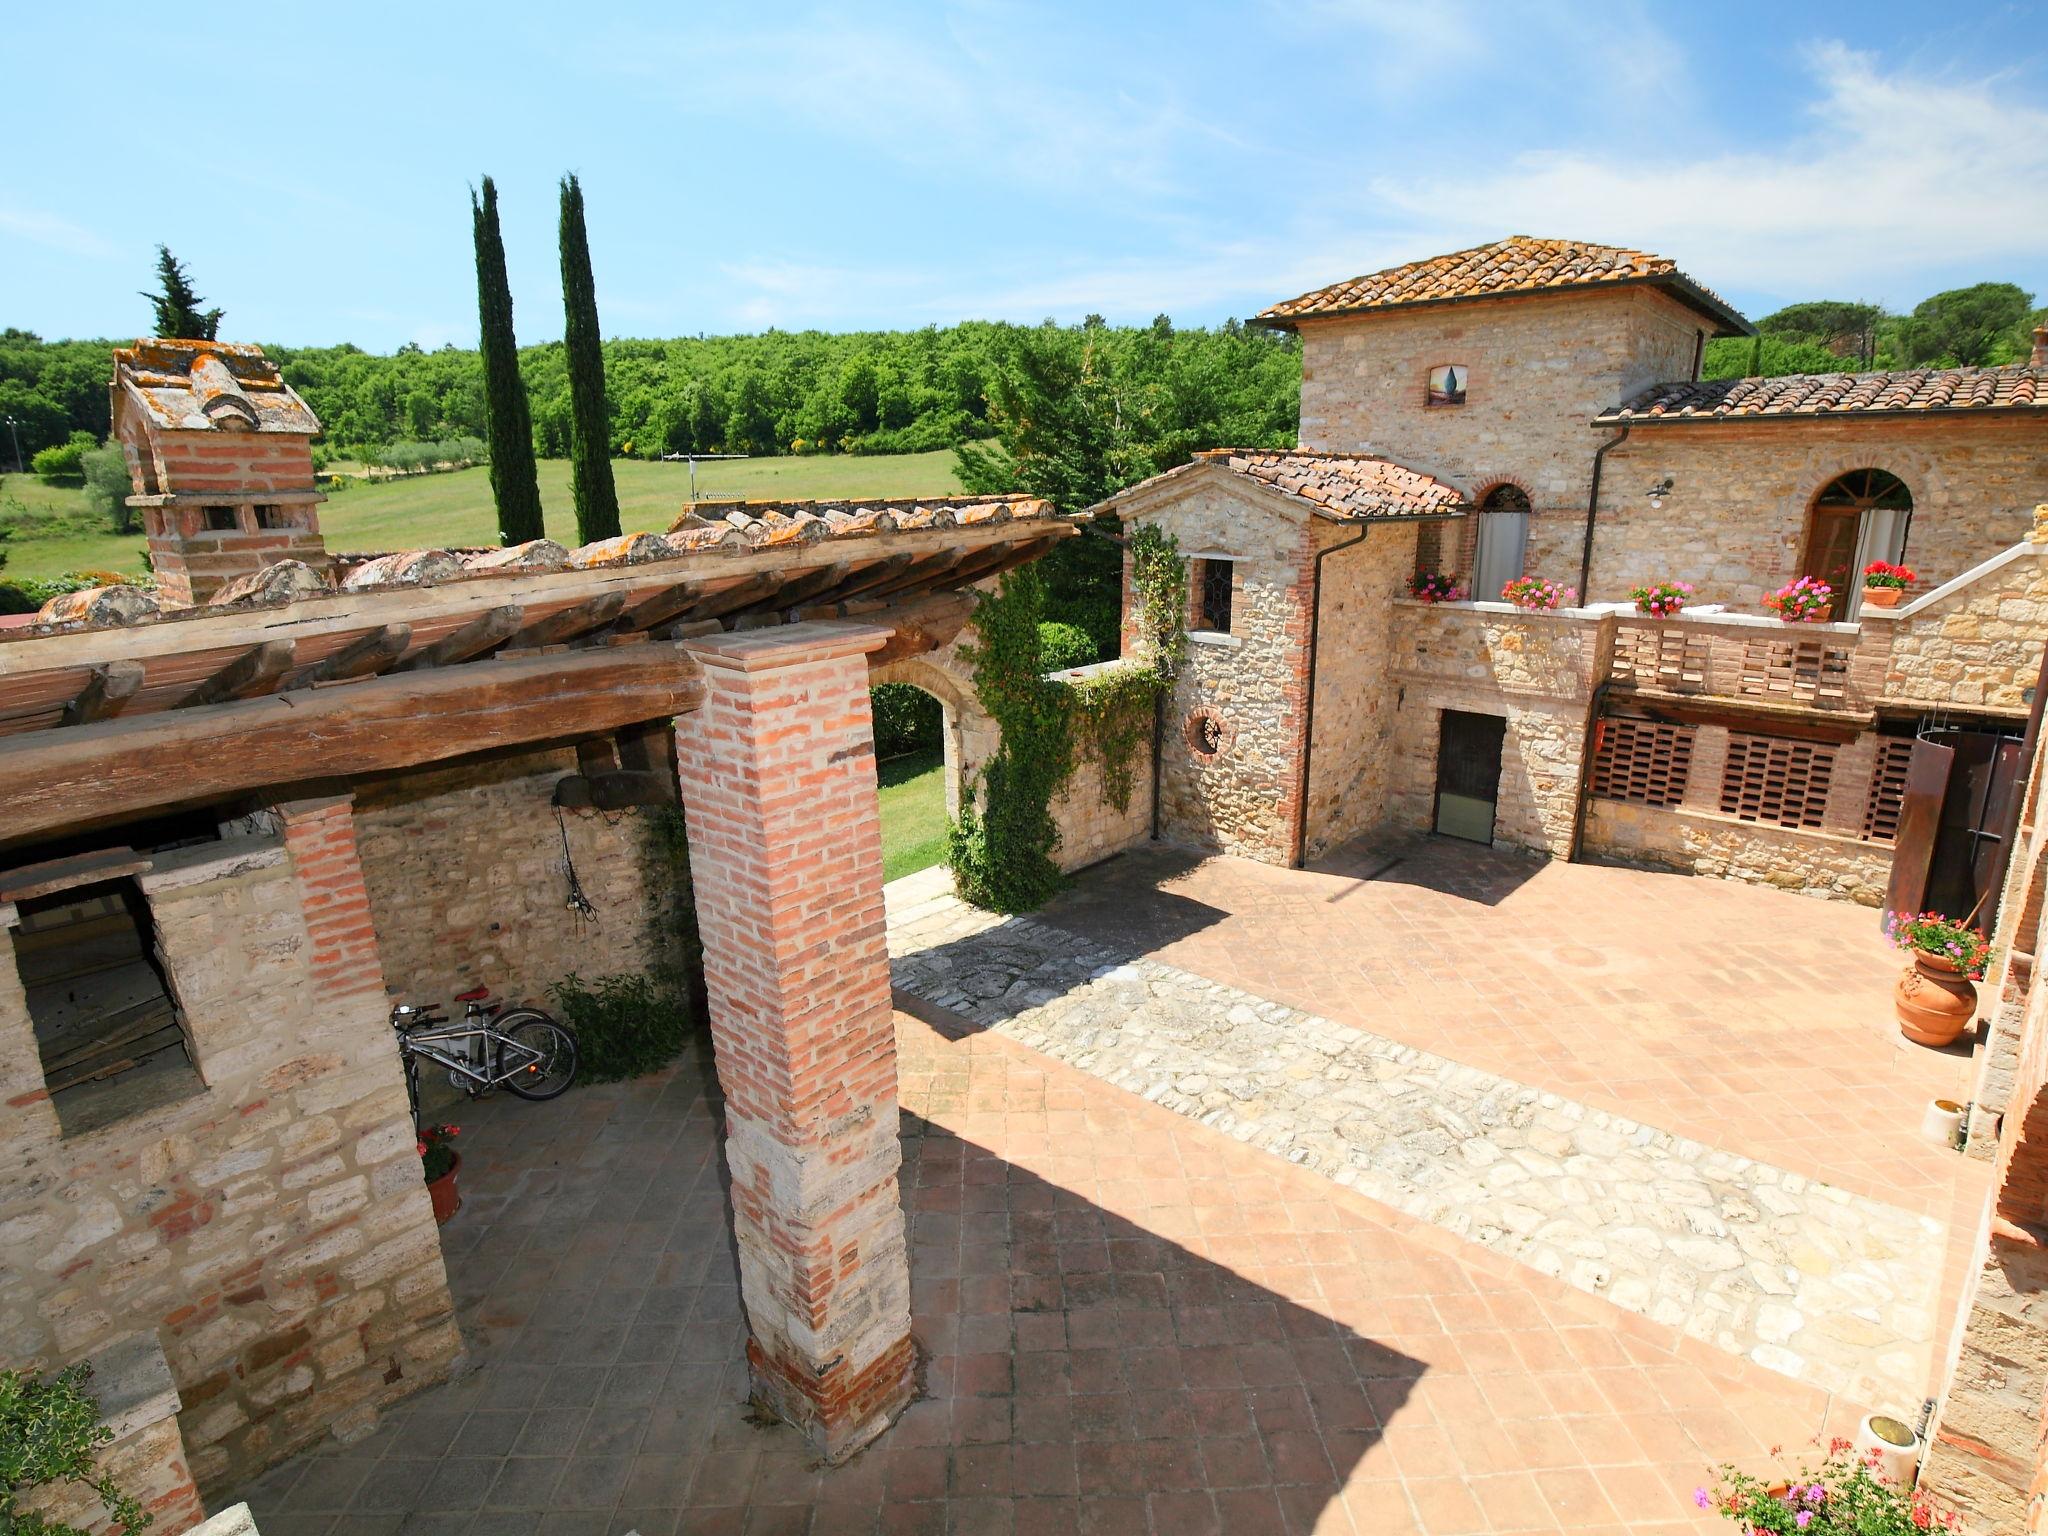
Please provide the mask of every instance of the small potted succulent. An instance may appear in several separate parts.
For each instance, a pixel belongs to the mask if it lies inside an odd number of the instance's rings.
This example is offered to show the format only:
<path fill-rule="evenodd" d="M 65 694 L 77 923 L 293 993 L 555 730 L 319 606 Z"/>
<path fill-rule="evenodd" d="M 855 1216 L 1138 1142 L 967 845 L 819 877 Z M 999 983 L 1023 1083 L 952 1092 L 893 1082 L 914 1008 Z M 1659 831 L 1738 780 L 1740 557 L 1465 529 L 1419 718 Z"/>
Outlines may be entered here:
<path fill-rule="evenodd" d="M 1909 567 L 1880 560 L 1866 565 L 1862 572 L 1864 603 L 1869 606 L 1888 609 L 1896 606 L 1902 599 L 1905 589 L 1916 580 L 1916 573 Z"/>
<path fill-rule="evenodd" d="M 1661 581 L 1647 586 L 1633 589 L 1630 594 L 1638 613 L 1646 616 L 1662 618 L 1672 617 L 1680 613 L 1695 590 L 1689 582 Z"/>
<path fill-rule="evenodd" d="M 1501 598 L 1519 608 L 1532 611 L 1549 611 L 1573 604 L 1577 597 L 1576 590 L 1537 576 L 1525 575 L 1506 582 L 1501 591 Z"/>
<path fill-rule="evenodd" d="M 1772 1482 L 1724 1464 L 1712 1488 L 1698 1488 L 1692 1496 L 1697 1507 L 1718 1513 L 1749 1536 L 1828 1536 L 1851 1532 L 1858 1536 L 1915 1536 L 1930 1530 L 1960 1530 L 1959 1518 L 1952 1512 L 1938 1511 L 1926 1497 L 1887 1475 L 1882 1456 L 1875 1450 L 1859 1456 L 1850 1440 L 1835 1438 L 1819 1467 L 1803 1467 L 1787 1481 Z"/>
<path fill-rule="evenodd" d="M 1916 915 L 1897 914 L 1888 919 L 1886 932 L 1894 946 L 1911 954 L 1912 962 L 1900 975 L 1894 990 L 1895 1011 L 1903 1034 L 1916 1043 L 1938 1048 L 1950 1044 L 1973 1023 L 1978 999 L 1974 981 L 1982 977 L 1989 956 L 1990 944 L 1982 931 L 1933 911 Z"/>
<path fill-rule="evenodd" d="M 1774 611 L 1785 623 L 1826 622 L 1832 607 L 1834 592 L 1829 584 L 1812 577 L 1802 576 L 1763 598 L 1763 606 Z"/>
<path fill-rule="evenodd" d="M 460 1209 L 461 1201 L 457 1180 L 461 1160 L 452 1143 L 460 1128 L 450 1123 L 426 1126 L 419 1133 L 417 1148 L 423 1167 L 423 1173 L 437 1224 L 445 1224 Z"/>
<path fill-rule="evenodd" d="M 1407 590 L 1412 597 L 1422 602 L 1431 604 L 1464 600 L 1465 590 L 1458 585 L 1456 575 L 1434 572 L 1418 572 L 1409 579 Z"/>

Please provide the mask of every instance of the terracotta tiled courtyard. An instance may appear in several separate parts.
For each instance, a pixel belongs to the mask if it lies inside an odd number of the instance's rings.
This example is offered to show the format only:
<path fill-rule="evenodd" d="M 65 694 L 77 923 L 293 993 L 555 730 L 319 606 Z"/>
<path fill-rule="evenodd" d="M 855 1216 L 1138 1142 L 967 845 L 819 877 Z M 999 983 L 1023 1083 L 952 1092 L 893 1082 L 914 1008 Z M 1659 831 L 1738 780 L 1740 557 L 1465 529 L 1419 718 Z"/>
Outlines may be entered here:
<path fill-rule="evenodd" d="M 843 1467 L 820 1469 L 793 1431 L 748 1418 L 740 1310 L 706 1044 L 660 1076 L 536 1105 L 496 1100 L 461 1108 L 466 1206 L 443 1232 L 473 1369 L 398 1406 L 369 1440 L 307 1452 L 246 1489 L 266 1536 L 919 1532 L 1646 1532 L 1706 1529 L 1691 1494 L 1720 1460 L 1764 1469 L 1771 1449 L 1850 1429 L 1863 1408 L 1599 1300 L 993 1033 L 940 1029 L 900 1016 L 904 1177 L 925 1395 L 881 1442 Z M 1088 874 L 1048 914 L 1330 1012 L 1351 1007 L 1381 1031 L 1563 1087 L 1761 1156 L 1789 1158 L 1834 1139 L 1830 1162 L 1905 1169 L 1930 1206 L 1966 1198 L 1979 1166 L 1925 1149 L 1884 1115 L 1953 1086 L 1962 1058 L 1893 1050 L 1879 1014 L 1890 965 L 1865 912 L 1699 880 L 1519 862 L 1426 848 L 1403 882 L 1377 864 L 1306 874 L 1138 855 Z M 1775 988 L 1784 1018 L 1717 1002 Z M 1805 1097 L 1798 1128 L 1773 1122 Z"/>

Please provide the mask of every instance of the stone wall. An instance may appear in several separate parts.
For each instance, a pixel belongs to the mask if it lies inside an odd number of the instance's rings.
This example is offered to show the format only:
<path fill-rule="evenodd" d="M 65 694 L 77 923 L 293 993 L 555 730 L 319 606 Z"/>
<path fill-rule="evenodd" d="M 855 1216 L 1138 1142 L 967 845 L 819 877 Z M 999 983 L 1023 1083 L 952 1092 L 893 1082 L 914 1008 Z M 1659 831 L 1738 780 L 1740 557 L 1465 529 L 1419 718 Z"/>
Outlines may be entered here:
<path fill-rule="evenodd" d="M 1891 865 L 1891 845 L 1863 840 L 1861 835 L 1879 738 L 1869 732 L 1836 748 L 1820 829 L 1790 828 L 1722 814 L 1719 797 L 1731 732 L 1719 725 L 1695 726 L 1689 771 L 1681 804 L 1671 808 L 1589 797 L 1582 849 L 1587 857 L 1656 868 L 1667 868 L 1877 906 L 1883 903 Z"/>
<path fill-rule="evenodd" d="M 1604 292 L 1478 302 L 1302 322 L 1304 360 L 1299 441 L 1304 448 L 1377 453 L 1446 479 L 1475 500 L 1497 485 L 1514 484 L 1527 492 L 1532 506 L 1527 570 L 1576 584 L 1594 452 L 1607 434 L 1589 425 L 1593 417 L 1655 382 L 1690 378 L 1703 321 L 1690 310 L 1651 287 L 1629 287 Z M 1428 370 L 1449 362 L 1469 369 L 1466 404 L 1432 407 L 1425 402 Z M 1477 523 L 1469 520 L 1445 527 L 1445 565 L 1469 576 Z"/>
<path fill-rule="evenodd" d="M 1154 524 L 1175 538 L 1184 557 L 1220 556 L 1235 561 L 1231 634 L 1191 633 L 1185 662 L 1166 710 L 1161 769 L 1161 832 L 1166 840 L 1282 864 L 1294 862 L 1306 680 L 1307 603 L 1312 560 L 1307 511 L 1245 486 L 1221 470 L 1169 483 L 1154 495 L 1125 504 L 1125 527 Z M 1204 750 L 1203 722 L 1214 723 L 1219 750 Z"/>
<path fill-rule="evenodd" d="M 2048 497 L 2048 424 L 2038 421 L 1916 419 L 1893 416 L 1639 426 L 1606 460 L 1588 600 L 1621 600 L 1632 587 L 1660 579 L 1688 580 L 1698 588 L 1696 600 L 1756 608 L 1763 595 L 1798 574 L 1813 497 L 1841 473 L 1866 466 L 1887 470 L 1905 482 L 1914 500 L 1906 557 L 1926 588 L 1954 579 L 2024 534 L 2033 505 Z M 1650 507 L 1647 490 L 1668 475 L 1675 484 L 1658 509 Z"/>
<path fill-rule="evenodd" d="M 14 909 L 0 907 L 0 1094 L 9 1105 L 0 1138 L 0 1362 L 41 1368 L 80 1358 L 136 1331 L 159 1338 L 184 1403 L 181 1425 L 195 1480 L 213 1490 L 247 1477 L 332 1429 L 349 1434 L 374 1423 L 377 1407 L 444 1375 L 461 1350 L 435 1227 L 420 1172 L 345 800 L 284 807 L 281 830 L 156 855 L 139 881 L 203 1091 L 64 1138 L 47 1094 L 11 944 Z"/>
<path fill-rule="evenodd" d="M 1785 828 L 1694 811 L 1589 798 L 1584 850 L 1588 858 L 1768 885 L 1802 894 L 1840 898 L 1875 907 L 1882 904 L 1891 863 L 1891 848 L 1840 835 Z"/>
<path fill-rule="evenodd" d="M 1921 1486 L 1941 1504 L 1961 1514 L 1969 1530 L 2037 1532 L 2048 1528 L 2048 971 L 2036 963 L 2041 943 L 2044 842 L 2039 792 L 2048 757 L 2038 750 L 2031 771 L 2032 789 L 2013 860 L 2025 870 L 2009 888 L 2026 894 L 2004 904 L 1994 946 L 2000 962 L 1984 994 L 2000 1000 L 1999 1025 L 2010 1032 L 2010 1079 L 1997 1141 L 1992 1207 L 1981 1230 L 1952 1355 L 1921 1474 Z M 1989 1129 L 1973 1122 L 1973 1138 Z"/>
<path fill-rule="evenodd" d="M 668 958 L 676 892 L 652 824 L 657 811 L 565 810 L 560 823 L 550 801 L 557 781 L 577 768 L 574 752 L 564 749 L 407 774 L 362 786 L 356 800 L 357 834 L 387 981 L 395 997 L 416 1003 L 445 1000 L 482 982 L 506 1000 L 545 1003 L 548 986 L 573 972 L 587 979 L 650 969 Z M 578 881 L 597 912 L 586 919 L 568 907 L 562 842 L 564 824 Z"/>
<path fill-rule="evenodd" d="M 1106 793 L 1104 767 L 1077 741 L 1074 771 L 1066 784 L 1053 800 L 1050 811 L 1061 836 L 1053 857 L 1061 870 L 1068 873 L 1090 866 L 1149 839 L 1152 816 L 1152 754 L 1149 727 L 1130 759 L 1130 795 L 1121 809 Z M 1122 661 L 1110 661 L 1053 675 L 1063 678 L 1080 678 L 1127 664 Z"/>
<path fill-rule="evenodd" d="M 1561 856 L 1571 851 L 1591 689 L 1604 673 L 1613 627 L 1572 610 L 1528 614 L 1498 603 L 1430 605 L 1404 599 L 1400 601 L 1393 658 L 1401 693 L 1395 714 L 1389 821 L 1397 828 L 1420 831 L 1432 828 L 1442 711 L 1447 709 L 1503 716 L 1507 721 L 1494 841 Z"/>
<path fill-rule="evenodd" d="M 1890 635 L 1889 659 L 1884 686 L 1886 702 L 1968 707 L 2023 717 L 2040 671 L 2044 639 L 2048 639 L 2048 543 L 2014 545 L 1989 561 L 1978 576 L 1946 595 L 1931 591 L 1901 609 L 1865 611 L 1865 629 L 1877 636 Z"/>
<path fill-rule="evenodd" d="M 162 1351 L 152 1334 L 136 1334 L 113 1342 L 90 1359 L 91 1373 L 83 1389 L 99 1407 L 100 1423 L 110 1439 L 91 1457 L 95 1473 L 110 1478 L 117 1489 L 140 1503 L 154 1536 L 174 1536 L 201 1523 L 205 1513 L 189 1467 L 177 1417 L 181 1403 Z M 22 1495 L 22 1508 L 51 1521 L 103 1536 L 119 1531 L 97 1492 L 79 1482 L 64 1481 L 35 1487 Z"/>
<path fill-rule="evenodd" d="M 1417 525 L 1392 523 L 1372 528 L 1363 544 L 1330 555 L 1323 561 L 1313 755 L 1310 771 L 1308 850 L 1311 858 L 1385 821 L 1392 795 L 1394 726 L 1399 683 L 1388 659 L 1396 649 L 1397 600 L 1414 565 Z M 1356 526 L 1315 523 L 1317 550 L 1327 550 L 1358 535 Z"/>

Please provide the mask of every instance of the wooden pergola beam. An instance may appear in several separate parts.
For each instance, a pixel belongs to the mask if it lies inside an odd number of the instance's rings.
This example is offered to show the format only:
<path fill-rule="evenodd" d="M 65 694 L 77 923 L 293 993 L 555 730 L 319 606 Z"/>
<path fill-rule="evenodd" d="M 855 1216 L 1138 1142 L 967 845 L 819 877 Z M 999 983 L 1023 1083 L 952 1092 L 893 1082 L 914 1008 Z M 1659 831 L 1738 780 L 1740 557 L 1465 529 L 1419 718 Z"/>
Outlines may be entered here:
<path fill-rule="evenodd" d="M 399 662 L 392 670 L 403 673 L 458 664 L 501 644 L 518 630 L 523 618 L 523 609 L 516 605 L 504 605 L 489 610 L 465 623 L 442 638 Z"/>
<path fill-rule="evenodd" d="M 610 623 L 624 608 L 625 593 L 612 592 L 599 595 L 559 610 L 527 625 L 512 636 L 505 645 L 507 650 L 524 650 L 565 643 Z"/>
<path fill-rule="evenodd" d="M 185 805 L 213 803 L 298 783 L 409 768 L 473 754 L 591 736 L 688 712 L 705 696 L 698 664 L 677 646 L 647 644 L 372 677 L 350 687 L 228 702 L 0 739 L 0 843 L 8 844 Z"/>
<path fill-rule="evenodd" d="M 248 698 L 269 692 L 292 666 L 294 647 L 291 641 L 275 640 L 254 647 L 229 662 L 175 703 L 173 709 L 190 709 Z"/>
<path fill-rule="evenodd" d="M 629 633 L 650 631 L 682 614 L 701 598 L 702 586 L 694 583 L 682 583 L 664 590 L 634 605 L 616 624 L 618 630 Z"/>
<path fill-rule="evenodd" d="M 283 685 L 287 690 L 367 676 L 386 670 L 403 655 L 410 643 L 411 630 L 408 624 L 386 625 L 364 634 L 319 662 L 297 669 Z"/>
<path fill-rule="evenodd" d="M 118 714 L 139 689 L 143 681 L 145 670 L 140 663 L 132 661 L 112 661 L 94 668 L 85 686 L 64 708 L 60 723 L 65 726 L 82 725 Z"/>

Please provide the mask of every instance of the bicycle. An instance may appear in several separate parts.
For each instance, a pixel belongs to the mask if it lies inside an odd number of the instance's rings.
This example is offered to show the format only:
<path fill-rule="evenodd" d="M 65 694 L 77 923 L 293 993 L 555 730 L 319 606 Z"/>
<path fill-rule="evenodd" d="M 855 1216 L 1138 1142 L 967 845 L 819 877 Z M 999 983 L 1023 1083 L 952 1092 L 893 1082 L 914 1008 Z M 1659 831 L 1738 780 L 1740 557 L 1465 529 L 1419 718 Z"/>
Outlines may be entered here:
<path fill-rule="evenodd" d="M 579 1060 L 574 1035 L 547 1014 L 530 1006 L 505 1010 L 503 1003 L 491 997 L 488 987 L 478 987 L 454 999 L 466 1005 L 464 1019 L 457 1025 L 433 1005 L 417 1007 L 401 1003 L 392 1007 L 390 1021 L 398 1039 L 414 1122 L 420 1118 L 419 1063 L 423 1058 L 447 1069 L 450 1083 L 473 1099 L 501 1086 L 526 1100 L 543 1101 L 557 1097 L 573 1084 Z"/>

